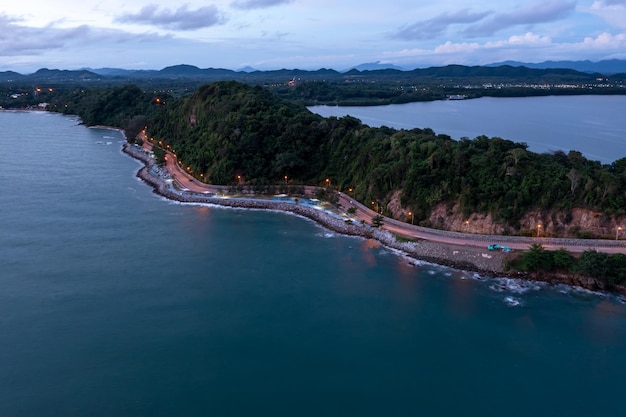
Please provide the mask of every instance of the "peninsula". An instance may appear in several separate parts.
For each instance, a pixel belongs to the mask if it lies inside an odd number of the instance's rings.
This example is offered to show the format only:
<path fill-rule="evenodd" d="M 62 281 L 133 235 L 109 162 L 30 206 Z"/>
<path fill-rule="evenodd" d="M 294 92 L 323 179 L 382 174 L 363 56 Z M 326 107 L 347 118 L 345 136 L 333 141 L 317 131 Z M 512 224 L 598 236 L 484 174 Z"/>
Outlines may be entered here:
<path fill-rule="evenodd" d="M 624 241 L 619 232 L 626 219 L 626 157 L 605 165 L 587 159 L 579 152 L 540 154 L 529 151 L 524 143 L 482 136 L 457 141 L 428 129 L 397 130 L 385 127 L 372 128 L 351 117 L 325 118 L 312 113 L 303 106 L 283 99 L 263 87 L 228 81 L 205 85 L 193 93 L 177 97 L 129 86 L 95 90 L 80 90 L 55 107 L 65 113 L 79 115 L 86 124 L 118 126 L 123 128 L 130 143 L 153 142 L 156 165 L 165 164 L 168 153 L 192 180 L 181 186 L 182 192 L 190 184 L 219 184 L 233 194 L 242 193 L 261 195 L 290 194 L 311 197 L 310 187 L 315 187 L 314 198 L 341 205 L 343 210 L 356 210 L 356 218 L 346 220 L 365 222 L 417 242 L 433 242 L 433 235 L 441 234 L 459 241 L 443 243 L 470 248 L 472 242 L 481 238 L 476 258 L 501 259 L 499 267 L 476 266 L 472 269 L 496 271 L 507 269 L 533 273 L 539 276 L 590 276 L 598 281 L 597 287 L 609 287 L 626 282 L 626 260 Z M 487 250 L 486 246 L 497 243 L 515 249 L 526 249 L 516 258 L 510 254 Z M 425 255 L 421 258 L 444 260 L 451 257 Z M 176 199 L 197 197 L 183 194 Z"/>
<path fill-rule="evenodd" d="M 122 151 L 146 165 L 138 171 L 137 176 L 151 186 L 155 192 L 169 199 L 186 203 L 210 204 L 237 208 L 274 210 L 292 213 L 313 220 L 329 229 L 342 234 L 374 239 L 389 247 L 400 251 L 413 259 L 430 262 L 492 276 L 502 276 L 579 286 L 591 290 L 611 290 L 626 295 L 626 288 L 620 285 L 607 286 L 605 281 L 587 276 L 573 274 L 531 273 L 510 270 L 508 266 L 511 259 L 515 259 L 518 255 L 508 251 L 490 250 L 489 245 L 498 242 L 500 247 L 524 249 L 533 244 L 541 244 L 579 252 L 591 249 L 621 254 L 626 248 L 621 242 L 607 241 L 584 241 L 572 239 L 529 238 L 468 234 L 429 229 L 400 222 L 381 216 L 377 227 L 372 227 L 379 215 L 374 211 L 352 199 L 349 195 L 337 191 L 337 200 L 331 205 L 312 197 L 324 188 L 309 186 L 300 188 L 298 197 L 289 198 L 284 194 L 276 196 L 268 195 L 256 195 L 251 190 L 247 193 L 232 187 L 211 185 L 197 181 L 190 173 L 181 167 L 173 153 L 168 152 L 165 165 L 161 167 L 154 162 L 153 145 L 150 141 L 144 141 L 142 146 L 125 144 Z M 307 199 L 315 204 L 304 204 Z"/>

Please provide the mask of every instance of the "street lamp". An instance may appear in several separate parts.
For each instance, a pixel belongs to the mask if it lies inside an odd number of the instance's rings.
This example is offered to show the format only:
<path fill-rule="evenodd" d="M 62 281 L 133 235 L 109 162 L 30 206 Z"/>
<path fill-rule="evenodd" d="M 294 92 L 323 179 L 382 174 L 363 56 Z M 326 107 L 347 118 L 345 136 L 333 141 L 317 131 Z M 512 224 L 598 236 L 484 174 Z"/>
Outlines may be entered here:
<path fill-rule="evenodd" d="M 288 176 L 286 175 L 284 176 L 285 184 L 289 183 L 288 182 Z"/>
<path fill-rule="evenodd" d="M 330 187 L 330 179 L 328 178 L 326 178 L 326 181 L 325 179 L 327 187 Z"/>
<path fill-rule="evenodd" d="M 542 226 L 543 225 L 539 224 L 537 226 L 537 237 L 539 237 L 541 233 L 541 230 Z"/>
<path fill-rule="evenodd" d="M 616 240 L 620 239 L 619 238 L 619 233 L 622 229 L 622 227 L 621 226 L 617 226 L 616 231 Z"/>
<path fill-rule="evenodd" d="M 413 212 L 409 211 L 408 213 L 411 218 L 411 224 L 413 224 Z"/>

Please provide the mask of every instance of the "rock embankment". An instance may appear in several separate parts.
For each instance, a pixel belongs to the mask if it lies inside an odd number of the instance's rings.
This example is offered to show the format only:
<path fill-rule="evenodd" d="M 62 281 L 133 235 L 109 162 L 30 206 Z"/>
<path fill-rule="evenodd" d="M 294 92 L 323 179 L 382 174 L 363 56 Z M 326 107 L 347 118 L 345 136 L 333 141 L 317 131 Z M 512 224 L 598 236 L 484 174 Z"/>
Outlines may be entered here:
<path fill-rule="evenodd" d="M 342 234 L 376 239 L 386 246 L 403 252 L 416 259 L 456 268 L 488 274 L 502 273 L 504 269 L 505 254 L 499 252 L 487 253 L 486 249 L 436 243 L 423 240 L 415 242 L 399 242 L 394 235 L 388 232 L 348 222 L 335 218 L 324 211 L 310 206 L 288 202 L 259 199 L 239 199 L 233 198 L 225 199 L 196 193 L 182 192 L 174 189 L 165 181 L 165 172 L 163 176 L 154 173 L 153 159 L 140 148 L 129 145 L 124 145 L 123 151 L 133 157 L 143 162 L 145 166 L 138 171 L 137 176 L 152 187 L 156 193 L 169 199 L 180 202 L 189 203 L 202 203 L 249 209 L 261 209 L 288 212 L 308 218 L 331 230 Z"/>
<path fill-rule="evenodd" d="M 288 212 L 308 218 L 337 233 L 377 240 L 386 246 L 400 251 L 415 259 L 491 276 L 507 276 L 516 278 L 578 286 L 592 290 L 607 290 L 601 281 L 593 278 L 579 277 L 573 275 L 512 273 L 505 272 L 505 264 L 508 257 L 507 252 L 489 251 L 485 248 L 470 246 L 464 246 L 421 240 L 409 242 L 401 242 L 390 232 L 344 221 L 328 214 L 323 210 L 306 205 L 291 202 L 246 198 L 232 198 L 226 199 L 213 196 L 176 190 L 167 181 L 168 173 L 164 169 L 153 166 L 154 161 L 143 149 L 126 144 L 123 149 L 125 153 L 143 162 L 145 166 L 138 171 L 137 176 L 151 186 L 156 193 L 169 199 L 185 203 L 204 203 L 239 208 L 272 210 Z M 616 291 L 626 295 L 626 288 L 615 288 Z"/>

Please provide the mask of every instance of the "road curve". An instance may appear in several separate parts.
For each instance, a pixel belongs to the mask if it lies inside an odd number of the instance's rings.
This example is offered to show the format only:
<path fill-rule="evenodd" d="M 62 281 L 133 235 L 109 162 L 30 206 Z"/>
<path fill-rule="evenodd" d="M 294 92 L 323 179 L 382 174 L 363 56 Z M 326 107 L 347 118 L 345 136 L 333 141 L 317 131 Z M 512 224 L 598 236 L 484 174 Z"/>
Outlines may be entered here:
<path fill-rule="evenodd" d="M 506 246 L 512 249 L 525 250 L 533 243 L 540 243 L 545 249 L 552 250 L 562 248 L 574 253 L 579 253 L 589 249 L 594 249 L 600 252 L 626 254 L 626 241 L 553 238 L 533 238 L 514 236 L 467 234 L 467 233 L 445 231 L 417 226 L 384 217 L 382 228 L 395 234 L 414 239 L 421 239 L 433 242 L 462 246 L 479 247 L 484 248 L 490 244 L 495 243 Z M 185 188 L 192 192 L 201 193 L 205 192 L 216 193 L 227 192 L 228 186 L 218 186 L 200 182 L 179 165 L 175 155 L 167 150 L 166 155 L 166 168 L 174 180 L 181 188 Z M 355 207 L 357 211 L 351 218 L 364 223 L 371 224 L 373 217 L 379 214 L 355 200 L 351 196 L 338 191 L 338 203 L 345 213 L 350 207 Z M 305 186 L 305 194 L 314 195 L 318 187 L 312 186 Z M 144 148 L 151 150 L 153 145 L 148 141 L 144 140 Z"/>

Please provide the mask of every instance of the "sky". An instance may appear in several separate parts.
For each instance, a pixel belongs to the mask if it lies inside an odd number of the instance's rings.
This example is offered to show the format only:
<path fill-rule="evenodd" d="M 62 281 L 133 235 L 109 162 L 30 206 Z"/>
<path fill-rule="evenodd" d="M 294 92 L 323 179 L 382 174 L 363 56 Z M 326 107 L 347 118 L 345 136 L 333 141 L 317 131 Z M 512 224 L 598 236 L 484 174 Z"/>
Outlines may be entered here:
<path fill-rule="evenodd" d="M 172 65 L 185 64 L 206 68 L 225 68 L 237 70 L 247 67 L 263 70 L 284 68 L 345 70 L 363 63 L 379 62 L 409 69 L 452 64 L 481 65 L 511 60 L 534 63 L 549 60 L 583 60 L 626 59 L 626 0 L 476 0 L 469 2 L 454 0 L 193 0 L 65 0 L 61 1 L 39 0 L 11 1 L 0 7 L 0 71 L 12 70 L 26 75 L 41 68 L 58 69 L 100 68 L 159 69 Z"/>

